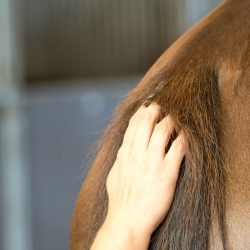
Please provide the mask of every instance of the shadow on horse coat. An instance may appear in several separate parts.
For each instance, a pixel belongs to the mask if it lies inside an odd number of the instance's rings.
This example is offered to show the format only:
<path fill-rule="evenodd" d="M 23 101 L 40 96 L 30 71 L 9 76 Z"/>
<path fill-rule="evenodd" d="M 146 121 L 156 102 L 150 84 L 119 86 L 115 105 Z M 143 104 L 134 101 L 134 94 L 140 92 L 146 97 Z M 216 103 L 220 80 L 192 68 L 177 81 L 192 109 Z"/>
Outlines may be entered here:
<path fill-rule="evenodd" d="M 72 220 L 70 243 L 71 250 L 85 250 L 89 249 L 107 214 L 108 200 L 105 184 L 108 174 L 115 160 L 130 118 L 146 99 L 157 102 L 161 107 L 161 119 L 168 114 L 173 118 L 177 132 L 183 129 L 187 144 L 187 152 L 182 164 L 175 195 L 171 208 L 161 224 L 152 235 L 149 250 L 158 250 L 163 249 L 176 250 L 186 249 L 190 250 L 219 249 L 250 249 L 250 202 L 248 198 L 250 191 L 250 59 L 250 0 L 228 0 L 213 11 L 179 38 L 156 62 L 146 74 L 138 85 L 116 109 L 112 121 L 99 141 L 96 145 L 96 159 L 83 185 L 78 198 Z"/>

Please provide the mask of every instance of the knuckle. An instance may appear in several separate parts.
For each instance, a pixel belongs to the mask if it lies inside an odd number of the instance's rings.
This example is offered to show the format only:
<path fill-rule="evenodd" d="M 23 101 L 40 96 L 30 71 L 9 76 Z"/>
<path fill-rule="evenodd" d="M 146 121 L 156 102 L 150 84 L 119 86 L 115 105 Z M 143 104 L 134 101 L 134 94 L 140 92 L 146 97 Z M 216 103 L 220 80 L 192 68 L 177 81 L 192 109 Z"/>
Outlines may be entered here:
<path fill-rule="evenodd" d="M 157 166 L 161 165 L 162 161 L 162 159 L 158 156 L 159 155 L 155 153 L 157 153 L 157 149 L 155 148 L 153 148 L 149 154 L 149 160 L 151 165 L 155 167 L 154 168 Z"/>
<path fill-rule="evenodd" d="M 151 115 L 149 113 L 145 112 L 146 113 L 141 114 L 138 120 L 140 122 L 146 122 L 151 120 Z"/>
<path fill-rule="evenodd" d="M 158 134 L 163 134 L 167 132 L 168 128 L 167 128 L 166 124 L 159 124 L 161 123 L 157 124 L 155 128 L 155 132 L 160 133 Z"/>
<path fill-rule="evenodd" d="M 153 119 L 152 112 L 148 111 L 144 111 L 143 113 L 139 114 L 134 114 L 131 118 L 129 122 L 130 125 L 137 124 L 139 122 L 147 122 Z"/>
<path fill-rule="evenodd" d="M 146 161 L 144 156 L 142 155 L 144 154 L 139 154 L 138 152 L 134 151 L 132 153 L 131 151 L 130 157 L 130 161 L 133 165 L 134 164 L 138 165 L 145 164 Z"/>
<path fill-rule="evenodd" d="M 138 122 L 139 116 L 140 115 L 136 115 L 132 116 L 129 122 L 130 125 L 136 124 Z"/>

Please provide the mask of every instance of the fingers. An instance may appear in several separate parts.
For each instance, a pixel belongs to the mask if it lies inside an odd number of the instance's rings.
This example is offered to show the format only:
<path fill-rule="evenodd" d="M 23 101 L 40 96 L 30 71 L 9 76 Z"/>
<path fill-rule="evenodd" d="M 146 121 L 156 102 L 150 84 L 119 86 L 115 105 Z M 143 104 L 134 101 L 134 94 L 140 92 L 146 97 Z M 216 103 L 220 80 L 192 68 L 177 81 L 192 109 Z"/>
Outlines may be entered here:
<path fill-rule="evenodd" d="M 123 142 L 123 146 L 128 147 L 126 146 L 131 146 L 134 139 L 134 137 L 136 130 L 137 125 L 140 115 L 147 109 L 143 104 L 136 112 L 132 117 L 130 120 L 129 124 L 124 136 Z"/>
<path fill-rule="evenodd" d="M 159 158 L 163 160 L 166 154 L 165 153 L 165 148 L 167 145 L 169 141 L 170 137 L 174 130 L 174 126 L 172 121 L 170 115 L 168 115 L 158 123 L 155 127 L 148 146 L 148 150 L 149 154 L 155 156 L 153 157 Z"/>
<path fill-rule="evenodd" d="M 133 143 L 133 148 L 141 150 L 142 149 L 147 149 L 150 139 L 158 118 L 159 117 L 160 109 L 159 105 L 153 103 L 148 106 L 148 107 L 138 118 L 136 130 Z"/>
<path fill-rule="evenodd" d="M 173 142 L 171 146 L 164 159 L 165 165 L 167 166 L 167 170 L 170 171 L 171 174 L 176 175 L 176 179 L 178 177 L 180 166 L 184 156 L 185 152 L 185 144 L 183 131 L 181 131 L 178 136 Z"/>
<path fill-rule="evenodd" d="M 160 111 L 159 105 L 153 103 L 146 107 L 143 104 L 132 117 L 130 120 L 129 125 L 125 133 L 123 143 L 123 147 L 130 146 L 139 151 L 143 149 L 147 150 L 150 155 L 157 159 L 161 159 L 178 175 L 180 165 L 185 153 L 185 148 L 184 143 L 183 132 L 181 131 L 179 135 L 176 139 L 172 144 L 167 154 L 165 154 L 165 149 L 169 141 L 170 137 L 174 130 L 174 125 L 170 115 L 166 116 L 162 121 L 156 124 Z"/>

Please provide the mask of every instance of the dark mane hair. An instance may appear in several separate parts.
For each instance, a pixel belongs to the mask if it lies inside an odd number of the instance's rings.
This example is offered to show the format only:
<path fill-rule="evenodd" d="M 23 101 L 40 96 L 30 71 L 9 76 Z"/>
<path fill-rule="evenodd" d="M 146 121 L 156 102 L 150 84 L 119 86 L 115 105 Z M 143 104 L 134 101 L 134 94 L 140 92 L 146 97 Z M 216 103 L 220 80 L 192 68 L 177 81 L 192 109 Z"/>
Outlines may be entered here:
<path fill-rule="evenodd" d="M 158 250 L 162 249 L 175 250 L 180 249 L 205 250 L 210 249 L 212 231 L 216 227 L 223 250 L 227 248 L 227 233 L 225 219 L 225 182 L 227 170 L 221 156 L 221 137 L 222 133 L 220 125 L 221 119 L 221 98 L 222 84 L 230 82 L 229 93 L 236 94 L 239 87 L 237 75 L 238 69 L 242 72 L 241 85 L 246 83 L 249 74 L 250 50 L 248 45 L 250 24 L 249 14 L 250 2 L 246 0 L 229 0 L 214 11 L 180 38 L 155 64 L 136 87 L 117 108 L 110 124 L 96 145 L 97 156 L 91 170 L 93 169 L 78 204 L 78 210 L 84 205 L 86 213 L 80 212 L 75 217 L 75 221 L 84 219 L 88 226 L 84 230 L 84 241 L 78 240 L 78 236 L 74 236 L 81 245 L 81 249 L 89 249 L 99 229 L 105 220 L 108 208 L 108 198 L 106 188 L 106 181 L 108 174 L 116 159 L 117 152 L 122 143 L 123 137 L 131 117 L 141 105 L 145 101 L 158 103 L 161 108 L 160 120 L 167 115 L 170 114 L 174 122 L 177 134 L 182 129 L 186 140 L 187 153 L 182 163 L 172 206 L 163 221 L 153 234 L 150 241 L 149 250 Z M 73 226 L 79 231 L 80 225 L 74 222 Z M 169 147 L 176 136 L 175 132 L 170 140 Z M 89 196 L 83 197 L 85 192 L 92 192 Z"/>
<path fill-rule="evenodd" d="M 224 180 L 224 174 L 220 158 L 219 119 L 218 87 L 216 74 L 212 65 L 201 58 L 192 58 L 188 55 L 185 61 L 182 56 L 180 61 L 164 68 L 145 85 L 137 87 L 117 109 L 112 122 L 100 140 L 98 146 L 102 148 L 95 163 L 102 169 L 102 174 L 96 178 L 93 188 L 98 196 L 93 198 L 91 208 L 92 214 L 88 217 L 89 223 L 87 238 L 88 242 L 85 249 L 89 249 L 98 230 L 101 226 L 107 214 L 108 200 L 106 189 L 106 182 L 107 176 L 116 158 L 117 152 L 122 143 L 123 137 L 130 118 L 145 100 L 148 100 L 148 96 L 153 95 L 149 100 L 156 102 L 161 106 L 161 119 L 169 113 L 174 121 L 177 132 L 183 129 L 187 142 L 187 153 L 182 165 L 173 203 L 166 217 L 152 236 L 149 249 L 186 249 L 208 249 L 209 243 L 209 232 L 213 221 L 217 220 L 220 228 L 223 243 L 225 247 L 225 231 L 223 226 L 224 194 L 223 184 Z"/>

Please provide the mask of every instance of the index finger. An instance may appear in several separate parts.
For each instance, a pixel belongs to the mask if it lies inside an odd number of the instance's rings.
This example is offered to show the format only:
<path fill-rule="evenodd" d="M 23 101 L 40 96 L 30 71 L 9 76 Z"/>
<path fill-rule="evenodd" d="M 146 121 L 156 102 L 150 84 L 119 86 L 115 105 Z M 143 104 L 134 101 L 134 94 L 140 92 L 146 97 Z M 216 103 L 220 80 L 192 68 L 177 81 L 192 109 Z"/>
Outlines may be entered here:
<path fill-rule="evenodd" d="M 124 137 L 123 141 L 122 146 L 130 146 L 132 144 L 136 129 L 139 117 L 145 110 L 146 108 L 146 106 L 142 105 L 140 107 L 131 118 L 129 122 L 128 128 L 127 129 L 124 135 Z"/>

